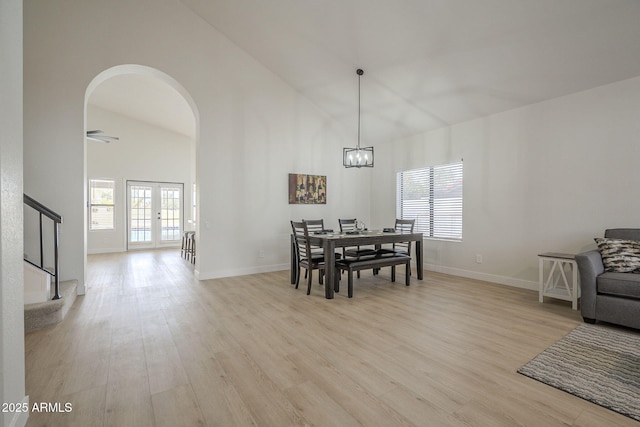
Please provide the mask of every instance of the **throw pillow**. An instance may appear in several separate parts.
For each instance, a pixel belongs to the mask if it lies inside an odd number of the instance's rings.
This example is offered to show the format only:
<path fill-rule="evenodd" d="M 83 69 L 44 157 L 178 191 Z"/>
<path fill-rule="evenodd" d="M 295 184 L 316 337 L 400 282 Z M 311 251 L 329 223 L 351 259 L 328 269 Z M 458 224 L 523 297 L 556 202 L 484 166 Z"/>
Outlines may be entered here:
<path fill-rule="evenodd" d="M 599 238 L 595 238 L 597 245 L 602 257 L 605 272 L 609 272 L 640 273 L 640 241 L 619 239 Z"/>

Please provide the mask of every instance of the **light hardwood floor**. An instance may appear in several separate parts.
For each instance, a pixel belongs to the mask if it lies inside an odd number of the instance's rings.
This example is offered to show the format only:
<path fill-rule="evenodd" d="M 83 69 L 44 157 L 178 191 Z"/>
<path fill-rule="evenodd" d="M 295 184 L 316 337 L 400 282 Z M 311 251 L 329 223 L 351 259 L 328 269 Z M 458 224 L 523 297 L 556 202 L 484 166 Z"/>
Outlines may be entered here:
<path fill-rule="evenodd" d="M 354 425 L 375 426 L 415 425 L 424 426 L 636 426 L 640 423 L 515 373 L 517 369 L 582 322 L 567 302 L 551 300 L 539 305 L 536 292 L 428 272 L 422 282 L 413 278 L 411 287 L 389 282 L 389 268 L 376 277 L 365 271 L 354 284 L 354 299 L 346 298 L 346 288 L 332 300 L 326 300 L 315 278 L 311 296 L 289 284 L 289 271 L 198 282 L 193 276 L 193 265 L 182 260 L 175 250 L 89 256 L 87 295 L 78 298 L 64 323 L 26 335 L 27 394 L 32 402 L 72 403 L 71 413 L 31 413 L 28 426 L 288 426 L 295 425 L 346 426 Z"/>

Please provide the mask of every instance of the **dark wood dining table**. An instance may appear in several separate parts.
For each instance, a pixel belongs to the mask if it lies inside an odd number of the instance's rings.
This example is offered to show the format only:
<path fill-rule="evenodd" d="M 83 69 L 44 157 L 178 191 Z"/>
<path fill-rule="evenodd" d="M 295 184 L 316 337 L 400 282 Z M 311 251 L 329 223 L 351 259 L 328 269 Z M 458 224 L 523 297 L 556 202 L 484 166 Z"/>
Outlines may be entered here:
<path fill-rule="evenodd" d="M 416 263 L 417 273 L 417 279 L 423 280 L 423 252 L 422 248 L 423 240 L 423 233 L 415 233 L 387 232 L 380 230 L 365 231 L 354 234 L 328 232 L 325 234 L 310 234 L 309 239 L 312 246 L 322 247 L 324 252 L 325 268 L 325 296 L 328 300 L 334 298 L 335 264 L 335 252 L 337 248 L 360 246 L 369 246 L 373 245 L 378 248 L 383 244 L 389 244 L 401 242 L 415 242 L 415 249 L 413 256 Z M 295 250 L 292 244 L 291 257 L 291 283 L 295 283 L 295 279 L 297 268 L 297 258 L 295 254 Z"/>

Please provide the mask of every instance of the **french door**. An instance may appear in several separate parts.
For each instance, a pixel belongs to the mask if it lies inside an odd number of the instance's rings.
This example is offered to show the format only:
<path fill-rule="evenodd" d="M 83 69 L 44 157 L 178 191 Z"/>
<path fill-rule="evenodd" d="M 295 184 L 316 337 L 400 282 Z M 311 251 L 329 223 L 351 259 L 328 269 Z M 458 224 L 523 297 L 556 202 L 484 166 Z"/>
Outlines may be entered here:
<path fill-rule="evenodd" d="M 149 249 L 179 246 L 182 238 L 183 222 L 183 183 L 150 182 L 138 181 L 127 181 L 127 235 L 128 249 Z"/>

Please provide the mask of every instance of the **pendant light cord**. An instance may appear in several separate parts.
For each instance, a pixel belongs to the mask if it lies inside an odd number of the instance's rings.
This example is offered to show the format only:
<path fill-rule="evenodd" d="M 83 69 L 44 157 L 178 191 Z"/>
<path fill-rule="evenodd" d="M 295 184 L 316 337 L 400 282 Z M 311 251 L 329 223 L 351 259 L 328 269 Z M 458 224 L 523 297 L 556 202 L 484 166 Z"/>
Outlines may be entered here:
<path fill-rule="evenodd" d="M 360 149 L 360 144 L 361 114 L 361 77 L 363 74 L 363 70 L 358 68 L 357 72 L 358 76 L 358 123 L 357 142 L 357 146 L 358 152 Z"/>

